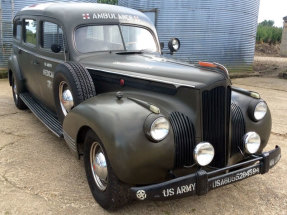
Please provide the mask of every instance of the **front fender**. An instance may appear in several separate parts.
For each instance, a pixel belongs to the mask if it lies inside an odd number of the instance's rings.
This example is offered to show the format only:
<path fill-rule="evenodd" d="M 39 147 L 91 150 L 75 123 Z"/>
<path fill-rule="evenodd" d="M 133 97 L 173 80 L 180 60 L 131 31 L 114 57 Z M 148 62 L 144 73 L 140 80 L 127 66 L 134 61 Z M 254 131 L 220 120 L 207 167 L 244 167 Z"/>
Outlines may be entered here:
<path fill-rule="evenodd" d="M 261 140 L 261 145 L 259 149 L 258 153 L 261 153 L 267 144 L 268 141 L 270 136 L 272 124 L 271 114 L 269 108 L 268 109 L 266 114 L 264 118 L 261 120 L 257 122 L 254 121 L 250 118 L 249 113 L 250 106 L 264 100 L 260 99 L 254 98 L 249 95 L 247 95 L 238 91 L 232 91 L 232 100 L 235 104 L 239 106 L 242 112 L 244 118 L 245 124 L 246 132 L 253 131 L 257 132 L 260 136 Z"/>
<path fill-rule="evenodd" d="M 159 182 L 165 179 L 169 170 L 173 168 L 174 164 L 174 145 L 172 129 L 168 136 L 162 141 L 158 143 L 151 142 L 145 135 L 143 127 L 146 119 L 151 114 L 151 111 L 135 102 L 125 97 L 121 99 L 117 99 L 114 93 L 105 93 L 97 96 L 85 101 L 73 109 L 66 117 L 63 124 L 63 131 L 67 134 L 75 141 L 82 126 L 89 126 L 98 136 L 101 140 L 107 153 L 108 158 L 113 169 L 117 177 L 122 181 L 129 184 L 147 184 Z"/>

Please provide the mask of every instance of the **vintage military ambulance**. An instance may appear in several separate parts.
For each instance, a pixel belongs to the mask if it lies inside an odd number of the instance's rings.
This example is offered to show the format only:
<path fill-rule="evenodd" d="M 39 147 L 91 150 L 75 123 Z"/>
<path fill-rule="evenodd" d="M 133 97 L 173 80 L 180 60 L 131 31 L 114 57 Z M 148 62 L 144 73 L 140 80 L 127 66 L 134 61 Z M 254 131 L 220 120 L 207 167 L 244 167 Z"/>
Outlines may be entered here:
<path fill-rule="evenodd" d="M 192 195 L 202 195 L 213 189 L 259 174 L 264 174 L 279 161 L 281 152 L 278 146 L 270 152 L 262 152 L 269 139 L 271 128 L 271 115 L 266 103 L 258 93 L 232 87 L 227 69 L 216 63 L 200 62 L 196 65 L 184 63 L 162 56 L 162 45 L 158 39 L 155 27 L 145 15 L 138 11 L 122 7 L 87 3 L 47 3 L 26 7 L 16 14 L 14 21 L 13 53 L 9 60 L 9 79 L 16 107 L 20 109 L 29 108 L 57 137 L 63 137 L 73 153 L 79 158 L 83 156 L 87 178 L 92 193 L 98 203 L 105 209 L 115 209 L 134 199 L 143 200 L 157 200 L 172 199 Z M 168 44 L 171 54 L 179 49 L 181 43 L 174 37 Z"/>

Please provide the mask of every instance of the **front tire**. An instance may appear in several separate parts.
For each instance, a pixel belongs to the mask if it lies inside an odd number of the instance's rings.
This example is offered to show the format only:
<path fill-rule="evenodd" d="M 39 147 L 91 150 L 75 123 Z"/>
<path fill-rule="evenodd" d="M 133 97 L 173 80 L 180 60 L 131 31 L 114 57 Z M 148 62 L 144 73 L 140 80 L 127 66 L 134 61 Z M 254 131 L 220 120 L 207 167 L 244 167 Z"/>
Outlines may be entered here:
<path fill-rule="evenodd" d="M 87 134 L 85 139 L 84 146 L 84 161 L 87 179 L 90 187 L 91 192 L 95 199 L 104 209 L 109 210 L 114 210 L 127 204 L 130 200 L 128 194 L 128 190 L 129 186 L 119 181 L 115 175 L 111 166 L 104 148 L 101 141 L 95 133 L 91 129 Z"/>

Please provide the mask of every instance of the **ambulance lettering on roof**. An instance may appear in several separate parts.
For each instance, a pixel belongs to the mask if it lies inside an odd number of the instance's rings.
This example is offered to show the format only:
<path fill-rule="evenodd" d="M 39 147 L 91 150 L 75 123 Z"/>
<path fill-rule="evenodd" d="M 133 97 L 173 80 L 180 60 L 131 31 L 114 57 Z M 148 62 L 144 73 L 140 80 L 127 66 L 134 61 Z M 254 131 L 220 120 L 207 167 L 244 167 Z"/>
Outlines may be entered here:
<path fill-rule="evenodd" d="M 98 19 L 96 20 L 102 19 L 119 20 L 127 20 L 140 21 L 140 19 L 139 17 L 134 15 L 124 14 L 109 13 L 103 12 L 105 13 L 93 13 L 93 14 L 91 17 L 89 13 L 86 13 L 82 14 L 82 18 L 85 20 L 92 19 Z"/>

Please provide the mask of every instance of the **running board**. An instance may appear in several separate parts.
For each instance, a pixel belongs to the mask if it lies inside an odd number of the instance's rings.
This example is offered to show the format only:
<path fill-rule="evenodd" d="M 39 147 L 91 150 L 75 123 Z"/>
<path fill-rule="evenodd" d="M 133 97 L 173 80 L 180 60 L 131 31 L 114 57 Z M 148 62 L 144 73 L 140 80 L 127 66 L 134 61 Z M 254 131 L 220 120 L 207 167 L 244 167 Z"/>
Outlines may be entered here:
<path fill-rule="evenodd" d="M 57 120 L 55 116 L 44 108 L 43 108 L 41 104 L 40 104 L 28 93 L 22 93 L 21 92 L 20 97 L 22 100 L 26 105 L 34 114 L 42 123 L 58 137 L 63 137 L 63 132 L 61 123 Z"/>

